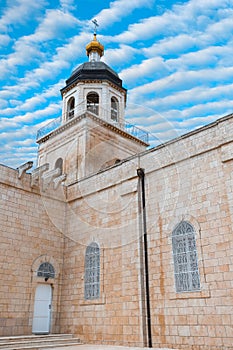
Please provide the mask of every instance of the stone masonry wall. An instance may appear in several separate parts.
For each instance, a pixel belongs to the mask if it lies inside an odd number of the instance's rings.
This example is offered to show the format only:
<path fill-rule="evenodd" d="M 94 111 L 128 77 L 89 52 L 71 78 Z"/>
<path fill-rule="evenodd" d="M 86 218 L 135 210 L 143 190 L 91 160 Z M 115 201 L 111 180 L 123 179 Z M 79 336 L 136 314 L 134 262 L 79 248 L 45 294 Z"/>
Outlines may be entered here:
<path fill-rule="evenodd" d="M 140 253 L 141 249 L 139 241 L 140 236 L 138 225 L 138 180 L 136 175 L 137 163 L 128 161 L 122 168 L 115 167 L 107 171 L 68 187 L 67 229 L 65 245 L 65 254 L 64 281 L 62 301 L 62 318 L 61 328 L 63 332 L 70 332 L 79 335 L 83 341 L 88 343 L 101 344 L 129 345 L 133 346 L 144 345 L 144 337 L 142 324 L 143 302 L 141 295 Z M 100 299 L 84 300 L 84 285 L 85 253 L 87 245 L 96 241 L 100 247 Z M 128 177 L 132 173 L 132 178 Z"/>
<path fill-rule="evenodd" d="M 78 333 L 86 342 L 146 346 L 146 331 L 144 293 L 144 281 L 141 244 L 142 230 L 140 211 L 140 195 L 136 171 L 139 166 L 145 169 L 147 225 L 149 260 L 152 336 L 153 346 L 198 350 L 213 350 L 232 349 L 233 340 L 232 315 L 233 289 L 233 273 L 232 206 L 233 202 L 232 189 L 233 152 L 232 137 L 232 119 L 228 117 L 200 130 L 144 153 L 106 171 L 69 186 L 67 190 L 68 205 L 66 246 L 65 251 L 65 283 L 63 287 L 62 308 L 62 330 Z M 201 290 L 196 292 L 176 293 L 175 288 L 171 233 L 176 225 L 183 220 L 190 222 L 195 230 L 201 286 Z M 101 299 L 90 302 L 84 300 L 84 262 L 86 245 L 94 241 L 99 242 L 101 249 Z"/>
<path fill-rule="evenodd" d="M 51 330 L 54 332 L 59 332 L 59 320 L 60 314 L 59 305 L 60 291 L 62 279 L 62 266 L 63 238 L 61 234 L 51 221 L 46 207 L 45 202 L 38 189 L 31 189 L 30 184 L 30 175 L 26 174 L 19 180 L 17 171 L 0 165 L 0 217 L 1 227 L 0 232 L 1 236 L 0 253 L 0 298 L 1 302 L 0 323 L 0 335 L 23 335 L 32 333 L 32 323 L 35 292 L 37 285 L 46 283 L 51 285 L 53 290 L 52 315 L 52 321 Z M 50 279 L 46 282 L 41 277 L 37 277 L 37 270 L 40 263 L 48 261 L 54 266 L 56 275 L 54 279 Z M 52 201 L 55 208 L 59 206 L 58 202 Z"/>
<path fill-rule="evenodd" d="M 146 176 L 149 254 L 153 347 L 171 346 L 181 349 L 207 350 L 212 349 L 232 349 L 233 339 L 233 319 L 232 315 L 233 291 L 233 283 L 232 192 L 233 149 L 232 136 L 232 120 L 225 120 L 224 123 L 216 124 L 184 138 L 162 150 L 160 156 L 154 152 L 145 155 L 141 160 L 141 166 L 148 172 Z M 172 252 L 172 232 L 177 224 L 183 220 L 190 222 L 195 228 L 201 286 L 200 292 L 176 293 L 175 288 L 173 259 Z M 157 167 L 159 163 L 163 165 L 157 170 L 153 172 L 153 163 Z"/>
<path fill-rule="evenodd" d="M 49 188 L 31 188 L 29 173 L 19 179 L 17 171 L 0 165 L 0 204 L 1 234 L 0 257 L 0 296 L 1 302 L 0 335 L 31 334 L 35 288 L 40 284 L 49 283 L 53 289 L 52 332 L 67 332 L 75 334 L 87 343 L 138 346 L 147 346 L 147 330 L 145 304 L 145 283 L 143 245 L 143 227 L 141 207 L 141 194 L 137 172 L 140 167 L 145 170 L 145 183 L 152 335 L 153 347 L 169 347 L 188 350 L 231 350 L 233 342 L 233 318 L 232 314 L 233 296 L 233 243 L 232 234 L 233 212 L 233 127 L 232 116 L 228 116 L 208 126 L 137 156 L 124 160 L 119 164 L 67 186 L 61 186 L 57 189 Z M 172 231 L 182 220 L 190 222 L 195 229 L 201 287 L 199 292 L 176 293 L 175 288 L 172 248 Z M 93 300 L 85 300 L 84 293 L 85 254 L 87 245 L 96 241 L 100 248 L 100 298 Z M 39 266 L 43 261 L 48 261 L 55 267 L 56 277 L 47 281 L 35 275 Z"/>

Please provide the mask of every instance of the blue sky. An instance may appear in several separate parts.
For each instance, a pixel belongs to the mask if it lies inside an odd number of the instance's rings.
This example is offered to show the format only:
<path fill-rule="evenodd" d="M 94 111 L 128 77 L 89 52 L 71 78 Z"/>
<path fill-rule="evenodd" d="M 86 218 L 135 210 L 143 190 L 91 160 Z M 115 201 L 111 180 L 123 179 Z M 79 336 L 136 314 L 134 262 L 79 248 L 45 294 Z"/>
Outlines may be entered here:
<path fill-rule="evenodd" d="M 27 161 L 32 160 L 36 163 L 37 145 L 35 141 L 37 130 L 46 123 L 61 115 L 61 99 L 60 90 L 75 67 L 87 60 L 85 46 L 92 38 L 93 28 L 92 19 L 96 18 L 99 24 L 98 39 L 105 47 L 103 61 L 116 70 L 123 81 L 124 87 L 128 89 L 128 98 L 126 116 L 127 121 L 144 128 L 150 133 L 151 144 L 155 145 L 202 126 L 233 112 L 233 0 L 192 0 L 188 1 L 162 0 L 117 0 L 113 1 L 101 0 L 58 0 L 54 1 L 0 0 L 0 75 L 1 79 L 0 96 L 0 163 L 14 168 Z"/>

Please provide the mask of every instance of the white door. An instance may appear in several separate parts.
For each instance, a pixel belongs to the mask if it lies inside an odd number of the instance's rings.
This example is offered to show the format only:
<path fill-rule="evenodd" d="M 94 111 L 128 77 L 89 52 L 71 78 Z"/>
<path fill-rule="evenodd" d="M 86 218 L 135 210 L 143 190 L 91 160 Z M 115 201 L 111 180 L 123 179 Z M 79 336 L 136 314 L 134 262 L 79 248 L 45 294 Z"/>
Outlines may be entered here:
<path fill-rule="evenodd" d="M 37 286 L 35 295 L 34 308 L 33 320 L 32 329 L 32 333 L 37 334 L 48 334 L 50 330 L 51 312 L 52 293 L 52 289 L 50 285 L 44 284 L 42 284 Z"/>

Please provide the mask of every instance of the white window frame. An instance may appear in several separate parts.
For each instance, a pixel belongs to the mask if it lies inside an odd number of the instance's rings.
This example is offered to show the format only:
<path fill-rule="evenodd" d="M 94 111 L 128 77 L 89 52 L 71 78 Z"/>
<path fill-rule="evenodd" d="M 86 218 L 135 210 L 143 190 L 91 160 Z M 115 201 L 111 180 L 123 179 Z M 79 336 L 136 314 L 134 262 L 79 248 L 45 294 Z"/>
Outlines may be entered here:
<path fill-rule="evenodd" d="M 85 254 L 85 269 L 84 290 L 84 298 L 85 300 L 89 300 L 98 299 L 100 296 L 100 249 L 99 245 L 95 242 L 93 242 L 87 246 Z"/>
<path fill-rule="evenodd" d="M 175 287 L 177 293 L 187 292 L 191 292 L 200 291 L 200 278 L 198 264 L 198 258 L 196 244 L 196 236 L 195 231 L 193 227 L 189 222 L 185 221 L 181 221 L 175 228 L 172 233 L 172 243 L 173 257 L 174 269 Z"/>

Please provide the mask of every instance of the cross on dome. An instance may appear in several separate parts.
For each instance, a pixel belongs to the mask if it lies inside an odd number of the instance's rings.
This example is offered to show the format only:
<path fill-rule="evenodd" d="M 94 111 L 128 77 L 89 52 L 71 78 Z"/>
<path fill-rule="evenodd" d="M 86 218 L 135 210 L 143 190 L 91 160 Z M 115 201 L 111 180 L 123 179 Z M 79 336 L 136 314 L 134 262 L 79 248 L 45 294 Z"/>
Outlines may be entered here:
<path fill-rule="evenodd" d="M 96 34 L 96 31 L 98 30 L 96 30 L 99 25 L 96 19 L 95 19 L 91 21 L 93 22 L 91 23 L 93 23 L 95 27 L 94 30 L 94 34 Z"/>
<path fill-rule="evenodd" d="M 104 47 L 97 39 L 96 28 L 99 26 L 96 19 L 95 19 L 91 22 L 95 25 L 93 39 L 90 43 L 86 45 L 86 51 L 88 58 L 89 56 L 89 61 L 99 61 L 102 56 L 103 56 L 104 52 Z"/>

